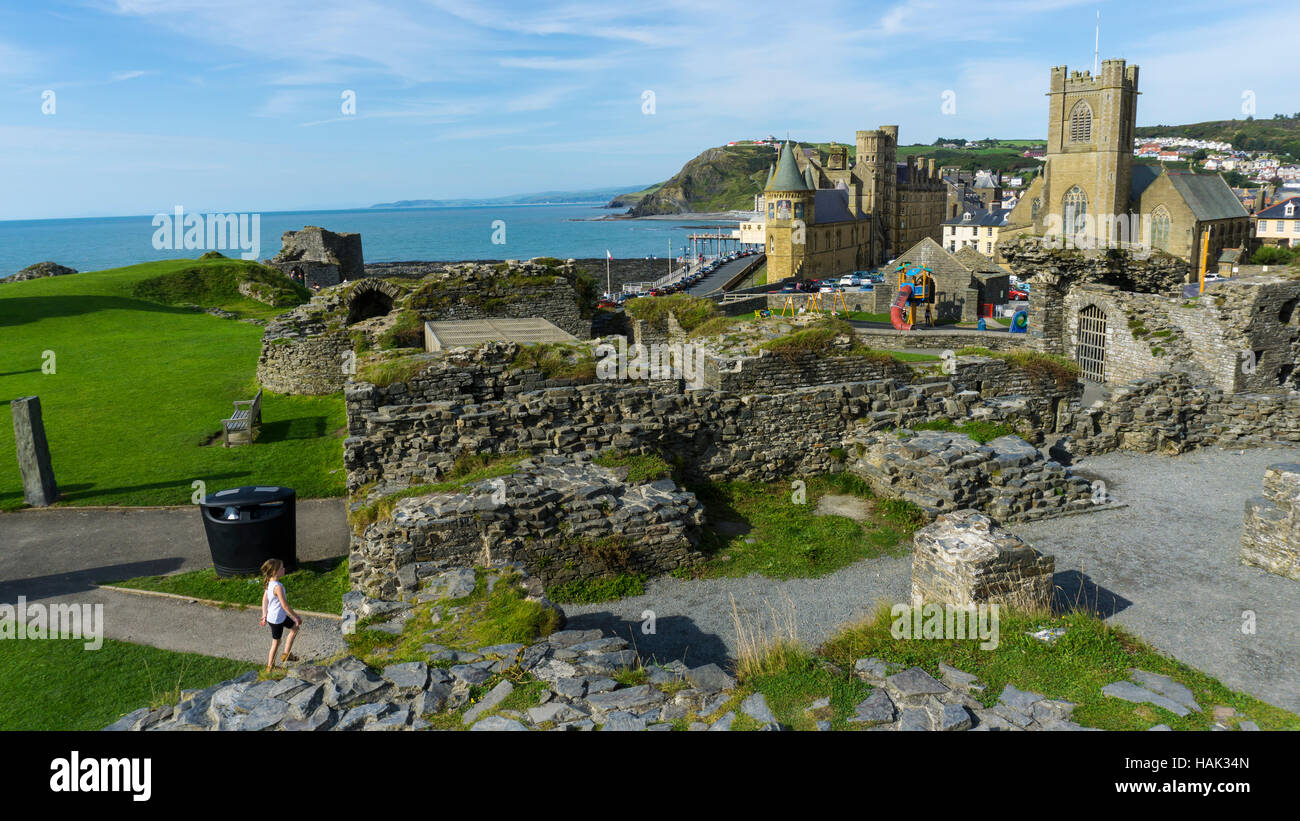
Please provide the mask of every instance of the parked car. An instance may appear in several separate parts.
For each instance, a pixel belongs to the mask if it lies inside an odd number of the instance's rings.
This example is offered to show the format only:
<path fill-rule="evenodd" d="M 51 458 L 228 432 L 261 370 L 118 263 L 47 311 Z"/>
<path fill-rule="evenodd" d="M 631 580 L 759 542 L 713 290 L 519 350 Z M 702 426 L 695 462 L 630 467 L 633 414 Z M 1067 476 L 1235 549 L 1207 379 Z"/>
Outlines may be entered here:
<path fill-rule="evenodd" d="M 844 287 L 858 287 L 862 285 L 862 280 L 860 276 L 856 274 L 848 274 L 841 277 L 838 283 L 839 286 Z"/>
<path fill-rule="evenodd" d="M 1012 300 L 1028 300 L 1028 294 L 1026 291 L 1015 289 L 1014 288 L 1010 290 L 1009 295 Z"/>

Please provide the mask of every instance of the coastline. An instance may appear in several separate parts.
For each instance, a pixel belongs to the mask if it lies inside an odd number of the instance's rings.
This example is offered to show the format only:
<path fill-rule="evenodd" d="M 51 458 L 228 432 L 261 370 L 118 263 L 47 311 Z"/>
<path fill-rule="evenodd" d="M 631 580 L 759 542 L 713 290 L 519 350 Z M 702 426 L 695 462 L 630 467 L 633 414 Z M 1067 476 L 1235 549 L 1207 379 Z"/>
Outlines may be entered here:
<path fill-rule="evenodd" d="M 674 214 L 650 215 L 635 217 L 626 214 L 606 215 L 573 221 L 639 220 L 654 221 L 693 221 L 704 220 L 741 222 L 758 218 L 758 214 L 751 211 L 724 211 L 720 212 L 689 212 Z"/>

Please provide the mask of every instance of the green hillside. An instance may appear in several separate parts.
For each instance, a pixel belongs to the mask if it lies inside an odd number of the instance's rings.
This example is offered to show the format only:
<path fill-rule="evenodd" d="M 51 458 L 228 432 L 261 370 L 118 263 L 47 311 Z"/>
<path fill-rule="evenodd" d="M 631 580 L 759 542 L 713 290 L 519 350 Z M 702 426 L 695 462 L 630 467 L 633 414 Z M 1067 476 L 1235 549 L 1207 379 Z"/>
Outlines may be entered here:
<path fill-rule="evenodd" d="M 770 146 L 737 145 L 710 148 L 691 160 L 675 175 L 655 190 L 647 194 L 631 209 L 630 214 L 636 216 L 731 210 L 752 210 L 754 195 L 761 192 L 770 167 L 777 157 Z"/>
<path fill-rule="evenodd" d="M 1279 115 L 1270 119 L 1221 120 L 1184 125 L 1158 125 L 1135 128 L 1135 137 L 1176 136 L 1205 140 L 1226 141 L 1238 150 L 1263 151 L 1288 155 L 1291 159 L 1300 159 L 1300 113 L 1290 116 Z"/>
<path fill-rule="evenodd" d="M 288 485 L 307 498 L 343 494 L 342 443 L 345 415 L 341 397 L 295 397 L 265 394 L 262 431 L 255 444 L 227 449 L 211 443 L 237 399 L 249 399 L 257 392 L 256 371 L 263 329 L 258 325 L 209 315 L 175 302 L 222 308 L 246 317 L 267 317 L 286 310 L 242 297 L 239 282 L 256 282 L 286 305 L 303 301 L 306 295 L 280 275 L 278 284 L 263 266 L 234 259 L 159 261 L 110 270 L 0 284 L 0 407 L 15 397 L 39 395 L 62 505 L 143 505 L 188 503 L 199 479 L 209 491 L 251 483 Z M 0 511 L 24 505 L 9 413 L 0 412 Z"/>

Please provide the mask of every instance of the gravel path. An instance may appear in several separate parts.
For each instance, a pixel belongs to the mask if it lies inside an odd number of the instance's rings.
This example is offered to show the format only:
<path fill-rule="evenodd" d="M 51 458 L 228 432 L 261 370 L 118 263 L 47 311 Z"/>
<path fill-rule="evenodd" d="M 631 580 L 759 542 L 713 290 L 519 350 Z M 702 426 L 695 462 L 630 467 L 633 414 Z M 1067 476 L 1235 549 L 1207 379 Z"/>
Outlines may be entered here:
<path fill-rule="evenodd" d="M 1300 448 L 1259 448 L 1242 452 L 1208 449 L 1176 457 L 1114 453 L 1079 461 L 1072 469 L 1085 477 L 1104 480 L 1112 496 L 1126 507 L 1010 527 L 1040 550 L 1056 556 L 1058 593 L 1064 601 L 1085 601 L 1160 649 L 1238 689 L 1285 708 L 1300 712 L 1300 584 L 1238 563 L 1244 500 L 1259 493 L 1265 466 L 1276 462 L 1300 460 Z M 725 661 L 736 653 L 731 597 L 746 623 L 781 628 L 792 612 L 800 641 L 813 646 L 825 640 L 840 626 L 868 615 L 877 601 L 907 601 L 910 589 L 910 558 L 885 558 L 859 562 L 822 579 L 779 581 L 758 576 L 685 582 L 666 577 L 650 581 L 645 595 L 607 604 L 564 607 L 574 628 L 600 627 L 630 638 L 642 653 L 663 659 L 682 658 L 690 665 Z M 1253 636 L 1241 632 L 1243 610 L 1254 610 L 1257 629 Z M 654 611 L 656 633 L 642 632 L 643 611 Z"/>

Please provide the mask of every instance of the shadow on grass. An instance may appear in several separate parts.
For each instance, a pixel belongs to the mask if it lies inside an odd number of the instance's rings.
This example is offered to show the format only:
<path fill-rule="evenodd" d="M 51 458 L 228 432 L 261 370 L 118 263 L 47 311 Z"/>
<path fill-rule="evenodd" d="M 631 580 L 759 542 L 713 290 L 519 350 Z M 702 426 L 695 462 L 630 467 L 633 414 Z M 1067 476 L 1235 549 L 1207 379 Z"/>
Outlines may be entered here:
<path fill-rule="evenodd" d="M 652 660 L 663 662 L 679 659 L 692 668 L 712 662 L 726 668 L 730 661 L 726 646 L 719 636 L 701 631 L 690 618 L 683 616 L 660 617 L 656 621 L 656 633 L 648 635 L 641 633 L 641 621 L 627 620 L 606 611 L 573 616 L 568 619 L 566 629 L 598 629 L 627 640 L 648 664 Z"/>
<path fill-rule="evenodd" d="M 752 523 L 732 503 L 731 498 L 712 482 L 689 483 L 686 488 L 695 495 L 705 509 L 707 521 L 700 539 L 697 549 L 710 558 L 729 547 L 736 538 L 750 532 L 753 528 Z"/>
<path fill-rule="evenodd" d="M 15 297 L 0 300 L 0 327 L 15 326 L 51 318 L 86 315 L 108 310 L 140 311 L 176 314 L 195 314 L 193 310 L 134 299 L 114 296 L 79 295 L 51 295 L 49 296 Z"/>
<path fill-rule="evenodd" d="M 1113 592 L 1094 583 L 1087 575 L 1075 570 L 1056 573 L 1053 580 L 1054 586 L 1052 608 L 1055 613 L 1066 613 L 1076 610 L 1081 610 L 1104 619 L 1108 618 L 1132 606 L 1133 602 Z"/>
<path fill-rule="evenodd" d="M 256 443 L 268 443 L 286 441 L 316 439 L 323 438 L 327 432 L 327 416 L 312 416 L 285 420 L 280 420 L 264 423 L 261 427 L 257 437 Z"/>
<path fill-rule="evenodd" d="M 178 557 L 164 558 L 102 566 L 23 579 L 0 581 L 0 602 L 16 603 L 18 596 L 24 596 L 28 602 L 52 597 L 89 591 L 95 588 L 95 584 L 143 576 L 161 575 L 173 572 L 181 567 L 184 560 Z"/>
<path fill-rule="evenodd" d="M 10 372 L 0 373 L 0 378 L 9 376 L 13 376 L 32 373 L 38 373 L 42 370 L 39 368 L 29 368 L 31 369 Z M 12 400 L 3 400 L 3 403 L 7 403 Z"/>

